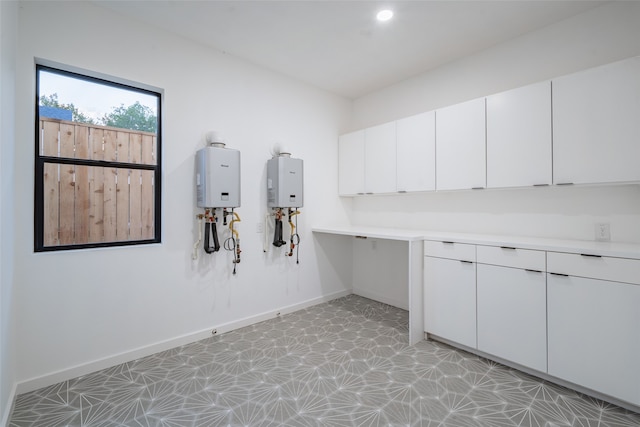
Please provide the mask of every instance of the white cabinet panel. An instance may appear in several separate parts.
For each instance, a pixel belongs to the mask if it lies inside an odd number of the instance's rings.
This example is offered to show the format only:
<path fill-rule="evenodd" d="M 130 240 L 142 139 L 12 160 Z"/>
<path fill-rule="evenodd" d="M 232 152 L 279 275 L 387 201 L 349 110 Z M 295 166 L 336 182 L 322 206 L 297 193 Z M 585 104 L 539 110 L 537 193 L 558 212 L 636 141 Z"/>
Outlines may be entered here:
<path fill-rule="evenodd" d="M 482 98 L 440 109 L 436 111 L 436 189 L 443 190 L 482 188 L 486 187 L 485 106 L 485 99 Z"/>
<path fill-rule="evenodd" d="M 640 180 L 640 118 L 640 56 L 630 59 L 587 70 L 553 80 L 553 153 L 554 165 L 553 170 L 555 183 L 598 183 Z"/>
<path fill-rule="evenodd" d="M 477 263 L 497 265 L 501 266 L 542 271 L 546 271 L 546 259 L 544 251 L 523 249 L 505 246 L 489 246 L 477 245 Z"/>
<path fill-rule="evenodd" d="M 632 259 L 610 257 L 563 253 L 555 252 L 547 252 L 547 263 L 549 272 L 613 281 L 632 283 L 640 285 L 640 260 Z"/>
<path fill-rule="evenodd" d="M 365 193 L 387 193 L 396 191 L 396 122 L 392 122 L 365 129 Z"/>
<path fill-rule="evenodd" d="M 612 396 L 636 405 L 640 405 L 640 328 L 640 286 L 593 279 L 548 274 L 548 373 L 571 382 Z"/>
<path fill-rule="evenodd" d="M 425 257 L 424 268 L 425 299 L 424 303 L 425 311 L 425 331 L 440 337 L 472 348 L 476 348 L 476 263 L 462 261 L 429 257 Z"/>
<path fill-rule="evenodd" d="M 519 88 L 487 97 L 487 187 L 492 188 L 543 185 L 550 185 L 552 181 L 552 145 L 551 122 L 551 83 L 548 81 Z"/>
<path fill-rule="evenodd" d="M 499 357 L 542 372 L 547 372 L 546 329 L 546 279 L 544 273 L 506 267 L 477 264 L 477 303 L 478 349 Z"/>
<path fill-rule="evenodd" d="M 425 256 L 429 256 L 467 261 L 476 262 L 476 246 L 471 244 L 458 243 L 449 241 L 434 241 L 424 240 L 424 252 Z"/>
<path fill-rule="evenodd" d="M 397 173 L 397 190 L 402 192 L 435 190 L 435 112 L 432 111 L 396 121 Z"/>
<path fill-rule="evenodd" d="M 364 154 L 364 131 L 362 130 L 340 136 L 339 141 L 338 159 L 339 181 L 339 195 L 348 195 L 363 194 L 365 189 L 364 186 L 365 173 Z"/>

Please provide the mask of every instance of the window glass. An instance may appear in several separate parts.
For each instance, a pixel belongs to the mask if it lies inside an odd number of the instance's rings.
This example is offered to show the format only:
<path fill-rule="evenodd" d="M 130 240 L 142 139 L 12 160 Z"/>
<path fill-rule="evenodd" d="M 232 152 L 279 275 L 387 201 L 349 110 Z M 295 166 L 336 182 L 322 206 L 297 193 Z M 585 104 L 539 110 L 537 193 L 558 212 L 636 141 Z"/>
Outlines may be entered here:
<path fill-rule="evenodd" d="M 159 154 L 160 94 L 150 91 L 38 65 L 37 72 L 37 106 L 35 224 L 35 247 L 37 251 L 46 250 L 160 242 L 160 165 Z"/>

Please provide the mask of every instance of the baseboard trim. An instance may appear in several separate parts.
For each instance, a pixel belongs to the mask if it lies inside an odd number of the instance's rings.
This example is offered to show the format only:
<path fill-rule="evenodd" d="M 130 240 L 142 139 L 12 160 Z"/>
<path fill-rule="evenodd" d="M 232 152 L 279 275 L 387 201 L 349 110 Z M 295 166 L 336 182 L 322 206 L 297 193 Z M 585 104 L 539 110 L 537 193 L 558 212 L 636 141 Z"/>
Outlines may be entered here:
<path fill-rule="evenodd" d="M 407 301 L 401 301 L 395 300 L 384 295 L 366 290 L 367 289 L 354 288 L 352 293 L 356 295 L 364 297 L 369 299 L 387 304 L 392 306 L 398 308 L 408 311 L 409 309 Z"/>
<path fill-rule="evenodd" d="M 280 316 L 352 294 L 352 290 L 348 289 L 308 300 L 256 315 L 214 326 L 210 328 L 181 336 L 100 359 L 19 382 L 13 388 L 13 393 L 10 397 L 12 405 L 17 394 L 22 394 L 65 381 L 150 355 L 204 339 L 212 336 L 212 331 L 215 330 L 217 335 L 225 333 Z"/>

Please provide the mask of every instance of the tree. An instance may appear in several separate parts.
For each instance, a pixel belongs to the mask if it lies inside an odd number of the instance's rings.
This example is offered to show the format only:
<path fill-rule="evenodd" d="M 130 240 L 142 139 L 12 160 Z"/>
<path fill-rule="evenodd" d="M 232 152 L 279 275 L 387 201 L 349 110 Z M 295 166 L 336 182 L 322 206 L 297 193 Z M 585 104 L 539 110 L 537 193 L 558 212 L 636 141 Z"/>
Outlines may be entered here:
<path fill-rule="evenodd" d="M 83 123 L 108 126 L 126 129 L 156 133 L 157 131 L 157 118 L 152 109 L 141 104 L 138 100 L 133 104 L 126 107 L 122 104 L 118 107 L 112 107 L 111 112 L 98 119 L 94 119 L 86 115 L 78 110 L 73 103 L 65 104 L 61 103 L 58 98 L 58 93 L 50 95 L 44 95 L 40 97 L 40 105 L 59 108 L 72 111 L 72 121 Z"/>
<path fill-rule="evenodd" d="M 114 107 L 110 113 L 104 115 L 102 119 L 103 124 L 107 126 L 157 133 L 157 118 L 152 109 L 137 102 L 127 107 L 122 104 L 118 107 Z"/>
<path fill-rule="evenodd" d="M 72 112 L 72 120 L 80 123 L 97 124 L 95 120 L 87 116 L 82 113 L 75 107 L 73 103 L 65 104 L 60 103 L 58 99 L 58 95 L 59 94 L 55 93 L 51 95 L 44 95 L 40 97 L 40 105 L 64 109 Z"/>

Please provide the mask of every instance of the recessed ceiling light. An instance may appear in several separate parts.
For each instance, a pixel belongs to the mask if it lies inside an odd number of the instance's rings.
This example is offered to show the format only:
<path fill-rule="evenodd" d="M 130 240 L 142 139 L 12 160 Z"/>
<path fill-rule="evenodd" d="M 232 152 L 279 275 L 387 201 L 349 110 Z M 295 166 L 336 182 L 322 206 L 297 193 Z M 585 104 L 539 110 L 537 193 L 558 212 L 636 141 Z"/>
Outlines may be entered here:
<path fill-rule="evenodd" d="M 382 22 L 390 20 L 393 16 L 393 11 L 388 9 L 386 9 L 378 12 L 376 16 L 377 20 Z"/>

